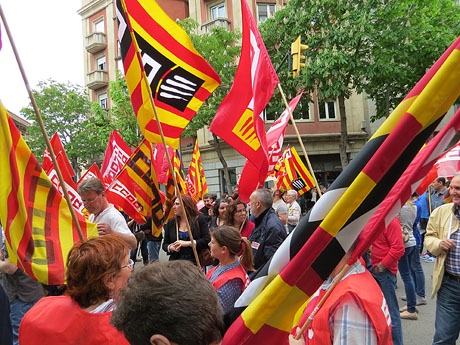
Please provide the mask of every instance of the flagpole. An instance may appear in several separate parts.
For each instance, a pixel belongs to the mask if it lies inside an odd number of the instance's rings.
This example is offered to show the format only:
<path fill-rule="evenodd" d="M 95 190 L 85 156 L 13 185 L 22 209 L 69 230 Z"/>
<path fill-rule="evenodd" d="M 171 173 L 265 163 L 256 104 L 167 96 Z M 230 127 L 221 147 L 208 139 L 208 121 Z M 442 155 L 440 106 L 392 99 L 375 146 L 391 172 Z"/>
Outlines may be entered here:
<path fill-rule="evenodd" d="M 121 0 L 122 5 L 126 16 L 126 20 L 129 28 L 131 39 L 136 51 L 136 55 L 138 59 L 139 63 L 141 67 L 142 78 L 148 92 L 149 98 L 154 112 L 155 118 L 157 124 L 168 162 L 169 168 L 172 175 L 175 187 L 176 193 L 178 197 L 181 207 L 185 215 L 185 220 L 188 232 L 196 262 L 197 266 L 201 269 L 199 258 L 196 248 L 188 219 L 182 198 L 174 171 L 171 159 L 167 147 L 159 118 L 157 112 L 150 86 L 147 79 L 143 65 L 142 59 L 140 55 L 140 51 L 130 23 L 129 15 L 127 11 L 125 1 Z"/>
<path fill-rule="evenodd" d="M 46 143 L 51 158 L 58 176 L 59 181 L 64 194 L 65 199 L 67 203 L 74 223 L 81 241 L 85 242 L 82 232 L 77 216 L 71 202 L 63 177 L 56 159 L 55 154 L 46 131 L 39 109 L 34 97 L 31 89 L 21 61 L 13 39 L 3 11 L 0 4 L 0 15 L 4 24 L 6 33 L 9 39 L 21 74 L 27 91 L 30 99 L 38 122 Z"/>
<path fill-rule="evenodd" d="M 307 328 L 312 322 L 317 313 L 323 305 L 334 289 L 351 267 L 350 265 L 346 264 L 342 269 L 338 275 L 336 276 L 331 284 L 328 288 L 325 294 L 322 298 L 318 303 L 302 327 L 297 333 L 295 339 L 299 340 L 301 336 Z"/>
<path fill-rule="evenodd" d="M 277 85 L 283 100 L 289 113 L 291 121 L 295 130 L 298 140 L 303 152 L 306 159 L 307 164 L 315 183 L 319 197 L 323 196 L 322 195 L 315 175 L 309 159 L 302 141 L 298 130 L 291 110 L 287 101 L 284 93 L 280 83 L 277 84 Z"/>

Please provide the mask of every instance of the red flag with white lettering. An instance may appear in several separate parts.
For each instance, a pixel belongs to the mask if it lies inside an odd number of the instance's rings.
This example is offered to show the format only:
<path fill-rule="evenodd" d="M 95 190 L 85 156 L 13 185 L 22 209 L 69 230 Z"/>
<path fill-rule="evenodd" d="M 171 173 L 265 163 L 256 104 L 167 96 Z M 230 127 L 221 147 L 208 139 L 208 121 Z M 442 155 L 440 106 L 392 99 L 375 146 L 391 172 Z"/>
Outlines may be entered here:
<path fill-rule="evenodd" d="M 132 151 L 117 132 L 114 129 L 109 138 L 108 145 L 105 154 L 101 169 L 102 176 L 104 181 L 107 188 L 113 180 L 115 176 L 119 173 L 124 165 L 128 160 L 132 154 Z"/>

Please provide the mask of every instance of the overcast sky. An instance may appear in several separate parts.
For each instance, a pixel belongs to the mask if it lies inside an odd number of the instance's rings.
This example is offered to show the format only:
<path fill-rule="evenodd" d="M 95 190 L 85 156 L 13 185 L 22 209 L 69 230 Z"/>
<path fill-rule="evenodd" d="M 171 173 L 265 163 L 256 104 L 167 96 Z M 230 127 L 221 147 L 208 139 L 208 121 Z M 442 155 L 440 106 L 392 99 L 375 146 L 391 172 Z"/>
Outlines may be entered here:
<path fill-rule="evenodd" d="M 53 79 L 60 82 L 70 82 L 80 85 L 84 84 L 82 22 L 77 10 L 81 7 L 81 0 L 0 0 L 0 4 L 3 10 L 30 85 L 34 90 L 39 80 Z M 2 47 L 0 51 L 0 100 L 7 109 L 19 115 L 19 110 L 29 104 L 29 99 L 3 24 L 0 19 Z"/>

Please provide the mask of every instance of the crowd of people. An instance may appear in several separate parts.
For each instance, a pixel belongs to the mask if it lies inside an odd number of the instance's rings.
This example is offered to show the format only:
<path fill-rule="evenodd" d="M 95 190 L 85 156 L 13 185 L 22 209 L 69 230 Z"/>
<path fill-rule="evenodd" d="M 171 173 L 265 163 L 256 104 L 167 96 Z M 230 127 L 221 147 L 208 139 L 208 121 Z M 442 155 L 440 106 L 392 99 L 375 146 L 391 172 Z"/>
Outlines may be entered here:
<path fill-rule="evenodd" d="M 2 250 L 0 260 L 4 291 L 0 287 L 0 325 L 3 329 L 0 344 L 42 344 L 45 338 L 47 344 L 168 344 L 219 344 L 229 323 L 235 302 L 287 237 L 298 225 L 303 214 L 296 191 L 257 189 L 251 194 L 249 204 L 224 194 L 220 198 L 208 193 L 197 204 L 188 194 L 172 199 L 174 215 L 164 226 L 162 238 L 153 236 L 151 222 L 142 225 L 124 217 L 106 198 L 103 184 L 98 179 L 88 178 L 79 185 L 78 191 L 87 210 L 91 213 L 90 220 L 95 222 L 100 236 L 74 245 L 67 258 L 66 286 L 44 288 L 7 260 L 7 253 Z M 460 287 L 460 211 L 460 176 L 455 176 L 450 182 L 443 178 L 436 179 L 425 194 L 412 196 L 373 244 L 368 252 L 351 266 L 303 333 L 295 326 L 288 340 L 291 344 L 320 343 L 322 338 L 333 344 L 403 344 L 401 319 L 417 320 L 418 307 L 426 305 L 425 276 L 420 260 L 435 261 L 433 276 L 433 297 L 437 295 L 435 331 L 433 344 L 454 344 L 460 332 L 460 302 L 457 291 Z M 328 279 L 306 306 L 298 326 L 306 322 L 352 253 L 353 245 Z M 395 290 L 398 270 L 404 285 L 407 304 L 400 309 Z M 144 267 L 140 267 L 132 274 L 138 255 L 138 248 L 143 252 Z M 161 248 L 169 258 L 168 262 L 159 262 Z M 452 204 L 444 199 L 448 182 Z"/>

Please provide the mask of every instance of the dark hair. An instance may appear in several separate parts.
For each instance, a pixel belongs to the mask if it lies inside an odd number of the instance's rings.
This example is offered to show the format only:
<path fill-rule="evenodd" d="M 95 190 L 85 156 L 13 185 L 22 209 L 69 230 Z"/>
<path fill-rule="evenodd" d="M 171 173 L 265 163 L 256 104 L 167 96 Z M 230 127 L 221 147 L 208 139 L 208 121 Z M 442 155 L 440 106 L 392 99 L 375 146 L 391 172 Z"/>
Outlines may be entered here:
<path fill-rule="evenodd" d="M 227 207 L 227 216 L 226 223 L 231 226 L 234 226 L 234 215 L 236 214 L 238 205 L 243 205 L 246 210 L 247 205 L 243 202 L 241 200 L 237 199 L 238 200 L 233 200 Z M 248 220 L 248 219 L 246 216 L 243 227 L 247 224 Z"/>
<path fill-rule="evenodd" d="M 245 270 L 254 271 L 253 262 L 253 255 L 250 242 L 246 238 L 242 238 L 238 229 L 230 226 L 221 226 L 210 230 L 210 233 L 219 244 L 221 246 L 226 246 L 232 256 L 241 256 L 241 263 Z"/>
<path fill-rule="evenodd" d="M 80 183 L 77 188 L 79 194 L 88 193 L 86 192 L 94 191 L 98 194 L 100 195 L 105 189 L 103 184 L 98 178 L 90 177 L 92 178 L 87 178 L 85 179 L 81 182 Z"/>
<path fill-rule="evenodd" d="M 186 215 L 189 222 L 190 223 L 194 222 L 197 217 L 201 214 L 198 210 L 196 205 L 194 201 L 191 197 L 187 195 L 181 194 L 182 201 L 184 206 L 185 210 L 183 210 Z M 176 199 L 179 197 L 175 196 L 172 199 L 172 204 L 174 204 Z"/>
<path fill-rule="evenodd" d="M 446 183 L 446 178 L 444 177 L 439 177 L 435 180 L 438 182 L 443 184 L 444 186 Z"/>
<path fill-rule="evenodd" d="M 222 198 L 218 198 L 220 199 L 217 199 L 213 207 L 213 213 L 215 217 L 218 217 L 219 215 L 219 210 L 218 212 L 221 203 L 225 203 L 230 204 L 231 202 L 230 200 Z"/>
<path fill-rule="evenodd" d="M 223 313 L 214 288 L 198 268 L 188 261 L 182 260 L 165 262 L 155 262 L 136 270 L 131 277 L 125 290 L 112 316 L 111 322 L 118 330 L 123 331 L 126 338 L 131 345 L 143 345 L 150 344 L 150 337 L 155 334 L 160 334 L 179 345 L 203 345 L 221 341 L 224 332 Z"/>
<path fill-rule="evenodd" d="M 204 200 L 205 199 L 211 199 L 212 197 L 213 196 L 209 193 L 206 193 L 204 194 L 202 199 Z"/>
<path fill-rule="evenodd" d="M 84 242 L 76 242 L 68 254 L 66 276 L 67 286 L 66 295 L 68 295 L 79 304 L 81 308 L 86 308 L 96 303 L 108 300 L 111 296 L 106 283 L 110 281 L 120 272 L 123 260 L 128 253 L 129 248 L 127 243 L 120 237 L 116 235 L 104 235 L 106 236 L 92 238 Z"/>

